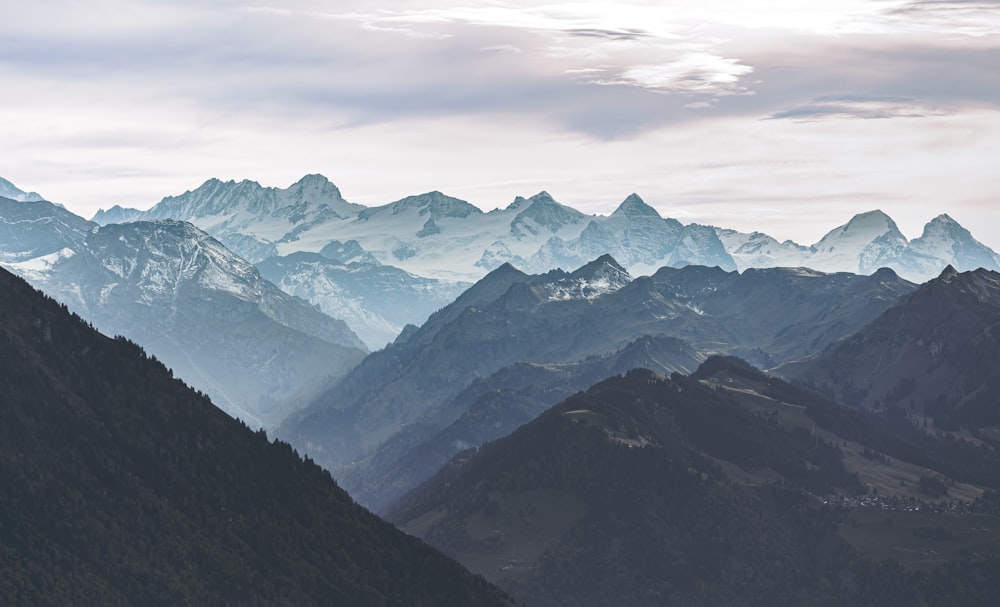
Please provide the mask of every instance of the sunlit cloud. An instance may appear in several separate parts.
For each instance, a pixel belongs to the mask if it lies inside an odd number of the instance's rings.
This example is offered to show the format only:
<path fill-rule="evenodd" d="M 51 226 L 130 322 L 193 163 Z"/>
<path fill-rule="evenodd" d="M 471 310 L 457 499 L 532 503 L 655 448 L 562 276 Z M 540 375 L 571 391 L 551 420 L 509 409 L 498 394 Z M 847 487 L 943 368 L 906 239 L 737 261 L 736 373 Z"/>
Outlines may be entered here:
<path fill-rule="evenodd" d="M 736 59 L 729 59 L 705 53 L 687 53 L 668 63 L 631 66 L 616 76 L 608 79 L 596 79 L 591 82 L 604 85 L 620 85 L 636 86 L 658 92 L 688 94 L 722 95 L 743 94 L 748 92 L 747 87 L 741 84 L 741 77 L 751 73 L 754 68 L 740 64 Z"/>

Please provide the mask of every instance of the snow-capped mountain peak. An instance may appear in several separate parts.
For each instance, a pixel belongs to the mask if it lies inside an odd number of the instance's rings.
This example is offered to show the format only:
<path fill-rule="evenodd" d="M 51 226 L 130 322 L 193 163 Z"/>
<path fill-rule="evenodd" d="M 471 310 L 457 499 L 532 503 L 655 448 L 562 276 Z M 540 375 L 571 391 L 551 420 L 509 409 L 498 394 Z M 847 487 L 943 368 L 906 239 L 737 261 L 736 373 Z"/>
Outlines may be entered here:
<path fill-rule="evenodd" d="M 980 268 L 995 269 L 1000 263 L 1000 255 L 976 240 L 967 229 L 946 214 L 940 214 L 925 225 L 922 235 L 910 243 L 911 254 L 908 263 L 915 267 L 924 269 L 928 272 L 932 271 L 934 266 L 942 261 L 954 266 L 959 271 L 966 271 Z"/>
<path fill-rule="evenodd" d="M 370 208 L 344 201 L 339 190 L 322 175 L 307 175 L 284 190 L 264 187 L 250 179 L 239 182 L 210 179 L 193 191 L 165 199 L 148 212 L 115 207 L 94 217 L 100 223 L 172 218 L 193 222 L 240 256 L 254 263 L 300 251 L 319 252 L 333 242 L 356 242 L 360 256 L 349 260 L 331 249 L 327 253 L 343 262 L 359 261 L 397 267 L 418 276 L 446 280 L 474 281 L 506 261 L 523 270 L 541 274 L 553 268 L 574 268 L 608 252 L 634 275 L 651 274 L 663 266 L 705 265 L 740 270 L 753 267 L 804 266 L 827 272 L 853 272 L 867 274 L 888 266 L 907 279 L 922 282 L 935 277 L 948 262 L 961 271 L 981 267 L 1000 269 L 1000 258 L 946 214 L 929 221 L 924 235 L 909 242 L 886 212 L 875 210 L 856 215 L 809 247 L 756 232 L 751 234 L 694 224 L 686 225 L 661 215 L 637 194 L 628 195 L 609 216 L 588 215 L 559 203 L 545 190 L 528 198 L 517 197 L 509 206 L 486 213 L 468 202 L 433 191 Z"/>
<path fill-rule="evenodd" d="M 95 231 L 89 239 L 91 246 L 109 272 L 141 294 L 140 299 L 147 303 L 165 298 L 175 298 L 177 291 L 193 281 L 208 289 L 223 292 L 242 300 L 256 304 L 263 300 L 262 281 L 254 266 L 233 254 L 214 239 L 189 223 L 171 220 L 158 220 L 104 226 Z"/>
<path fill-rule="evenodd" d="M 447 217 L 464 218 L 474 214 L 483 214 L 479 208 L 463 200 L 446 195 L 439 191 L 434 191 L 407 197 L 387 205 L 365 209 L 359 214 L 358 219 L 367 220 L 386 212 L 394 216 L 414 212 L 421 217 L 427 216 L 431 219 L 439 220 Z"/>
<path fill-rule="evenodd" d="M 324 176 L 319 174 L 310 174 L 304 176 L 298 181 L 290 186 L 287 191 L 291 194 L 297 194 L 306 197 L 310 197 L 322 200 L 343 200 L 340 190 Z"/>
<path fill-rule="evenodd" d="M 899 232 L 898 228 L 893 220 L 885 213 L 879 209 L 857 214 L 844 226 L 839 229 L 844 233 L 851 231 L 860 231 L 864 233 L 875 232 L 881 233 L 890 232 Z"/>
<path fill-rule="evenodd" d="M 523 238 L 526 234 L 535 235 L 546 232 L 554 234 L 560 231 L 563 227 L 581 222 L 584 217 L 583 213 L 557 202 L 547 192 L 543 191 L 527 199 L 521 199 L 520 210 L 511 223 L 511 233 L 517 238 Z"/>
<path fill-rule="evenodd" d="M 592 299 L 614 292 L 631 283 L 633 278 L 611 255 L 605 254 L 567 275 L 563 275 L 555 280 L 543 282 L 534 290 L 547 300 Z"/>
<path fill-rule="evenodd" d="M 621 282 L 623 286 L 633 279 L 626 270 L 609 254 L 605 254 L 572 272 L 569 276 L 572 278 L 593 280 L 600 279 L 608 279 L 613 282 Z"/>
<path fill-rule="evenodd" d="M 812 253 L 807 265 L 822 271 L 833 272 L 846 270 L 867 275 L 880 267 L 888 265 L 896 261 L 908 245 L 908 241 L 891 218 L 879 209 L 856 215 L 846 224 L 828 232 L 821 240 L 810 248 Z"/>
<path fill-rule="evenodd" d="M 612 214 L 612 216 L 626 216 L 634 218 L 641 217 L 646 217 L 658 219 L 662 219 L 662 217 L 654 208 L 649 205 L 636 193 L 632 193 L 624 200 Z"/>

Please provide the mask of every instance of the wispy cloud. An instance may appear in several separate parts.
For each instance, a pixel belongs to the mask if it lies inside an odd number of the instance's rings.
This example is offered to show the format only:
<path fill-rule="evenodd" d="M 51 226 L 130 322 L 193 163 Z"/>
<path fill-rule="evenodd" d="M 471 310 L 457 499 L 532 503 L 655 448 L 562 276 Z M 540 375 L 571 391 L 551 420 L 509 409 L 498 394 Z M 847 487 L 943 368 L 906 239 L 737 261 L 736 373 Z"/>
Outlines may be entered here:
<path fill-rule="evenodd" d="M 1000 0 L 908 0 L 903 2 L 898 2 L 884 10 L 884 14 L 893 26 L 902 29 L 908 29 L 943 32 L 949 37 L 960 36 L 981 37 L 1000 33 Z"/>
<path fill-rule="evenodd" d="M 123 175 L 159 174 L 147 191 L 178 192 L 211 175 L 292 181 L 301 172 L 324 171 L 349 193 L 353 187 L 371 192 L 355 199 L 375 203 L 423 190 L 462 187 L 498 206 L 513 196 L 488 184 L 554 182 L 570 188 L 567 203 L 614 204 L 620 191 L 640 191 L 647 199 L 684 202 L 715 191 L 728 214 L 743 201 L 823 199 L 823 184 L 844 198 L 898 199 L 945 199 L 958 191 L 946 181 L 961 182 L 965 198 L 984 201 L 1000 189 L 988 150 L 1000 147 L 996 123 L 1000 114 L 1000 0 L 789 0 L 670 2 L 659 0 L 594 1 L 462 0 L 388 0 L 377 5 L 359 0 L 95 0 L 0 3 L 0 76 L 7 92 L 0 100 L 5 145 L 13 150 L 0 170 L 73 177 L 72 193 L 90 192 L 103 203 L 108 189 L 95 181 L 104 173 L 121 186 Z M 45 180 L 3 175 L 49 196 Z M 831 173 L 829 156 L 850 148 Z M 664 149 L 683 149 L 685 158 L 664 158 Z M 936 181 L 912 178 L 934 166 Z M 863 184 L 847 192 L 829 184 Z"/>
<path fill-rule="evenodd" d="M 924 106 L 915 99 L 899 98 L 875 98 L 860 96 L 829 96 L 814 100 L 808 103 L 777 112 L 770 116 L 771 119 L 790 119 L 804 121 L 832 119 L 876 119 L 899 118 L 921 118 L 930 115 L 944 115 L 942 110 Z"/>

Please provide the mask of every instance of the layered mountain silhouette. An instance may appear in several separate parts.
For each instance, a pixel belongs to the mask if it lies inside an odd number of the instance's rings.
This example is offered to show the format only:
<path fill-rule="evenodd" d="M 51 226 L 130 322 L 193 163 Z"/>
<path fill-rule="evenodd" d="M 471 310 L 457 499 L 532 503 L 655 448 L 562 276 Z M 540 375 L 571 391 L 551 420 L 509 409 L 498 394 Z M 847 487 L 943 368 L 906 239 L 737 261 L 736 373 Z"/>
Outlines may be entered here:
<path fill-rule="evenodd" d="M 403 494 L 431 476 L 459 452 L 505 436 L 567 397 L 604 379 L 637 368 L 645 368 L 668 374 L 674 371 L 692 372 L 705 356 L 680 339 L 668 337 L 641 337 L 616 353 L 569 363 L 516 363 L 472 383 L 460 393 L 436 416 L 410 424 L 387 441 L 370 457 L 338 470 L 338 479 L 354 497 L 374 511 L 380 512 Z M 456 416 L 456 420 L 442 428 L 438 419 Z"/>
<path fill-rule="evenodd" d="M 261 277 L 257 269 L 190 224 L 168 220 L 98 226 L 48 202 L 20 202 L 0 198 L 0 250 L 5 265 L 61 301 L 108 335 L 122 334 L 144 345 L 188 382 L 211 396 L 216 405 L 256 426 L 274 426 L 296 408 L 302 406 L 363 358 L 366 347 L 343 321 L 329 317 L 301 299 L 288 295 Z"/>
<path fill-rule="evenodd" d="M 222 413 L 205 397 L 182 384 L 161 364 L 125 338 L 108 339 L 12 274 L 0 269 L 0 414 L 0 581 L 5 605 L 439 605 L 511 605 L 501 593 L 431 548 L 364 511 L 315 464 L 303 460 L 286 444 L 271 441 Z"/>
<path fill-rule="evenodd" d="M 563 364 L 582 362 L 591 357 L 611 357 L 645 336 L 677 339 L 676 353 L 660 362 L 645 360 L 642 364 L 666 371 L 688 371 L 708 354 L 723 352 L 742 355 L 768 366 L 806 357 L 861 328 L 914 287 L 886 269 L 872 276 L 820 273 L 802 269 L 751 270 L 742 274 L 697 266 L 662 269 L 650 277 L 631 278 L 615 260 L 606 255 L 573 272 L 554 271 L 531 277 L 507 264 L 490 273 L 420 327 L 403 333 L 392 345 L 371 355 L 315 403 L 282 424 L 281 435 L 333 469 L 374 453 L 377 448 L 398 433 L 405 433 L 408 449 L 400 451 L 398 442 L 390 443 L 398 458 L 460 419 L 475 398 L 455 399 L 478 378 L 486 378 L 516 363 Z M 352 472 L 349 486 L 368 499 L 366 471 Z M 381 484 L 380 472 L 372 476 Z"/>
<path fill-rule="evenodd" d="M 844 405 L 931 417 L 940 427 L 953 428 L 959 425 L 978 427 L 1000 424 L 1000 407 L 995 396 L 1000 392 L 1000 371 L 995 362 L 1000 349 L 1000 273 L 981 269 L 964 273 L 948 267 L 935 279 L 923 285 L 858 332 L 834 345 L 813 360 L 783 368 L 781 372 L 832 394 Z"/>
<path fill-rule="evenodd" d="M 915 426 L 861 413 L 844 424 L 838 406 L 761 373 L 738 361 L 712 358 L 692 377 L 637 370 L 602 382 L 565 400 L 507 437 L 461 454 L 435 476 L 389 509 L 388 517 L 501 585 L 526 604 L 542 606 L 632 604 L 679 605 L 823 605 L 990 604 L 1000 589 L 988 572 L 998 564 L 987 550 L 929 561 L 944 566 L 917 571 L 919 558 L 878 563 L 865 556 L 869 549 L 850 532 L 862 510 L 830 507 L 842 495 L 849 504 L 878 483 L 884 496 L 900 481 L 912 489 L 920 475 L 965 453 L 978 453 L 982 463 L 996 460 L 993 453 L 922 434 Z M 927 501 L 897 498 L 883 502 L 872 497 L 884 541 L 914 543 L 905 508 L 887 504 L 917 504 L 930 511 Z M 937 455 L 918 466 L 880 456 L 877 462 L 867 455 L 890 438 Z M 863 444 L 837 432 L 839 425 L 869 428 Z M 947 514 L 927 515 L 924 524 L 949 520 Z M 966 534 L 967 547 L 981 540 Z M 988 542 L 995 546 L 1000 538 L 992 534 Z"/>

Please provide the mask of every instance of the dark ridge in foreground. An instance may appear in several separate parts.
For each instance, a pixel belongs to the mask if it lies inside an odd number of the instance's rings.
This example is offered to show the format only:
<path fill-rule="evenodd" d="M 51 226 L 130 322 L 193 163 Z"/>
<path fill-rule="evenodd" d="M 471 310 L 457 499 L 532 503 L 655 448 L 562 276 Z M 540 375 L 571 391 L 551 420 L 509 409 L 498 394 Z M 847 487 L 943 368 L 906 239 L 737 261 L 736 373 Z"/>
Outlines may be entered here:
<path fill-rule="evenodd" d="M 499 584 L 517 599 L 535 607 L 630 605 L 823 606 L 995 605 L 1000 597 L 996 551 L 1000 538 L 969 532 L 972 519 L 940 513 L 910 534 L 910 512 L 877 509 L 874 513 L 836 506 L 834 496 L 844 496 L 845 504 L 869 494 L 870 469 L 878 464 L 880 474 L 907 467 L 901 460 L 862 466 L 851 456 L 864 446 L 835 432 L 837 405 L 766 375 L 735 358 L 710 358 L 693 377 L 674 374 L 668 378 L 643 369 L 609 379 L 565 400 L 507 437 L 459 455 L 437 475 L 398 501 L 387 517 Z M 917 569 L 900 560 L 882 560 L 858 535 L 904 542 L 917 554 L 935 532 L 940 524 L 938 549 L 965 541 L 963 555 L 937 559 L 931 567 Z M 1000 499 L 988 491 L 962 511 L 996 528 Z M 878 418 L 862 414 L 849 422 L 859 430 L 882 424 Z M 881 445 L 874 428 L 857 439 Z M 927 464 L 938 465 L 953 457 L 945 452 Z"/>
<path fill-rule="evenodd" d="M 128 340 L 107 338 L 8 272 L 0 270 L 0 587 L 3 605 L 482 605 L 510 605 L 502 593 L 428 546 L 398 531 L 354 503 L 320 467 L 299 457 L 287 444 L 272 442 L 216 409 L 209 400 L 172 377 L 172 373 Z"/>

